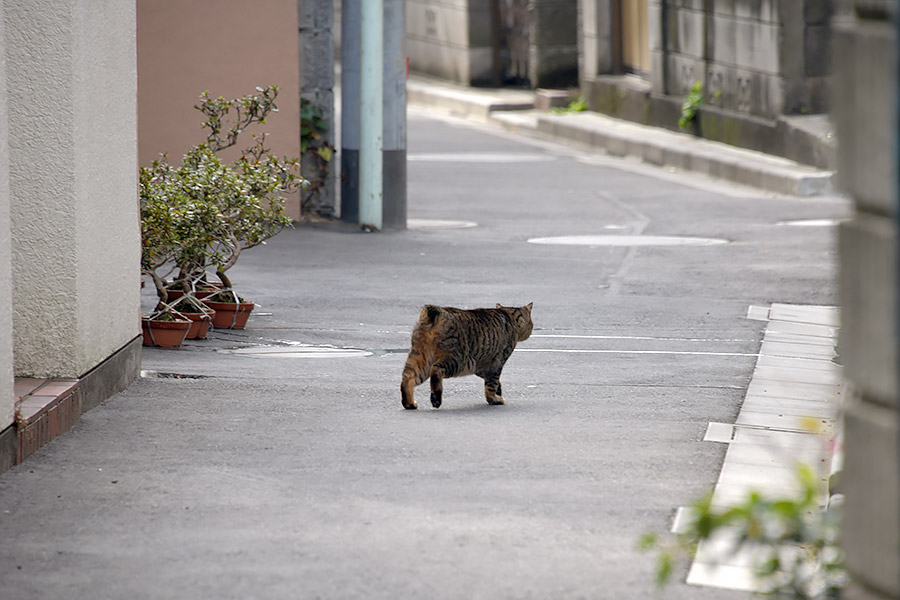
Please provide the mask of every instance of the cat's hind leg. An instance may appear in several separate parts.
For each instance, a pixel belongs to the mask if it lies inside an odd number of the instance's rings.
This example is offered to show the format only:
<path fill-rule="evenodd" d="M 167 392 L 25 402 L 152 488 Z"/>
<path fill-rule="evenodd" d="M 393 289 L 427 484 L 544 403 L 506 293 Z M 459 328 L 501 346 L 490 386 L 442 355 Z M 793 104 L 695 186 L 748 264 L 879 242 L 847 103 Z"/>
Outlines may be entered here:
<path fill-rule="evenodd" d="M 489 372 L 484 374 L 485 386 L 485 397 L 488 404 L 495 405 L 501 405 L 505 403 L 505 401 L 502 396 L 502 389 L 500 381 L 500 371 L 495 372 Z"/>
<path fill-rule="evenodd" d="M 431 373 L 430 381 L 431 391 L 431 403 L 434 408 L 439 408 L 442 403 L 442 379 L 436 370 Z"/>
<path fill-rule="evenodd" d="M 414 398 L 414 388 L 425 381 L 430 372 L 430 365 L 425 364 L 425 359 L 418 353 L 411 352 L 408 358 L 403 371 L 400 389 L 401 389 L 401 398 L 402 404 L 405 409 L 412 410 L 418 408 Z"/>

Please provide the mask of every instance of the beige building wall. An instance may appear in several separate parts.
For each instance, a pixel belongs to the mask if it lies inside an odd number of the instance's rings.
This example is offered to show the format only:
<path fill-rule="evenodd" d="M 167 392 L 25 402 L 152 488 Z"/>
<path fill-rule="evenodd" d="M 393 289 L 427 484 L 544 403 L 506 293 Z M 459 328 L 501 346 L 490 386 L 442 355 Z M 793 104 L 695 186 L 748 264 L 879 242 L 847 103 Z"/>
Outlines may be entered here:
<path fill-rule="evenodd" d="M 188 147 L 206 140 L 205 130 L 201 129 L 202 114 L 193 108 L 204 89 L 216 96 L 235 98 L 252 93 L 257 86 L 279 85 L 280 91 L 276 103 L 280 109 L 262 126 L 256 126 L 239 140 L 238 148 L 248 147 L 252 142 L 249 133 L 268 131 L 267 144 L 279 156 L 296 157 L 300 155 L 298 0 L 197 0 L 137 0 L 139 163 L 145 167 L 165 151 L 176 165 Z M 293 194 L 287 197 L 289 215 L 295 219 L 300 217 L 299 194 Z M 222 156 L 232 159 L 240 155 L 239 149 L 233 147 Z"/>
<path fill-rule="evenodd" d="M 114 0 L 32 0 L 28 2 L 5 2 L 3 48 L 6 57 L 9 152 L 9 172 L 15 372 L 17 376 L 57 377 L 81 377 L 138 337 L 140 236 L 137 201 L 135 8 L 131 3 Z"/>
<path fill-rule="evenodd" d="M 9 176 L 8 128 L 5 53 L 0 43 L 0 432 L 12 424 L 14 419 L 13 360 L 12 293 L 11 253 Z M 5 39 L 3 18 L 4 0 L 0 0 L 0 40 Z"/>

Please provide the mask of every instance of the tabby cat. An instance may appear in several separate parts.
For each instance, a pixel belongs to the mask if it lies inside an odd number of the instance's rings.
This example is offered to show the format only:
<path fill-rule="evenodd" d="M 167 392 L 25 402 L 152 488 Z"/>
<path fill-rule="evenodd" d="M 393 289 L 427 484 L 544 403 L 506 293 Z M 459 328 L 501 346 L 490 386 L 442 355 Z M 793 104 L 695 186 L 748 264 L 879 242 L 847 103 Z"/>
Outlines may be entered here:
<path fill-rule="evenodd" d="M 465 310 L 456 308 L 427 305 L 421 309 L 411 337 L 411 348 L 403 372 L 401 386 L 402 406 L 407 409 L 417 409 L 417 404 L 414 399 L 414 388 L 430 377 L 432 406 L 438 409 L 442 402 L 442 379 L 473 374 L 485 379 L 485 399 L 492 405 L 504 404 L 501 390 L 500 377 L 504 365 L 518 342 L 528 339 L 533 329 L 531 314 L 533 303 L 521 307 L 504 307 L 497 303 L 497 308 Z"/>

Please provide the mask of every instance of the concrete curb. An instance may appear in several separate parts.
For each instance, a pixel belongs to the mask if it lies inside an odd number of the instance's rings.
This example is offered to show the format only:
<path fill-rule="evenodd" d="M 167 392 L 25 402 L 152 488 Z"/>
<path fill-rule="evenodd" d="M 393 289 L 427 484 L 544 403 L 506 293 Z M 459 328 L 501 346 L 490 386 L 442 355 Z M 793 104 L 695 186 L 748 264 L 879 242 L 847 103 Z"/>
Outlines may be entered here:
<path fill-rule="evenodd" d="M 729 445 L 712 499 L 713 506 L 727 508 L 744 499 L 751 490 L 763 490 L 769 495 L 793 497 L 796 493 L 796 463 L 803 463 L 816 469 L 828 495 L 829 481 L 835 469 L 840 467 L 841 457 L 835 454 L 836 438 L 839 432 L 838 415 L 844 383 L 842 367 L 834 362 L 840 324 L 840 311 L 835 307 L 774 304 L 767 308 L 751 306 L 747 318 L 767 321 L 758 360 L 735 424 L 711 423 L 703 440 Z M 701 541 L 687 577 L 688 584 L 759 592 L 755 571 L 758 558 L 750 548 L 730 555 L 721 551 L 735 540 L 735 531 L 721 530 L 708 540 Z M 827 496 L 820 500 L 824 504 L 830 501 Z"/>
<path fill-rule="evenodd" d="M 775 193 L 806 197 L 833 194 L 833 172 L 821 170 L 786 159 L 659 128 L 641 125 L 591 112 L 558 114 L 534 111 L 534 92 L 530 90 L 493 90 L 470 88 L 424 78 L 417 77 L 408 81 L 407 90 L 409 103 L 455 116 L 498 125 L 511 131 L 544 137 L 567 143 L 574 143 L 589 150 L 603 152 L 611 156 L 635 158 L 652 165 L 686 171 Z"/>

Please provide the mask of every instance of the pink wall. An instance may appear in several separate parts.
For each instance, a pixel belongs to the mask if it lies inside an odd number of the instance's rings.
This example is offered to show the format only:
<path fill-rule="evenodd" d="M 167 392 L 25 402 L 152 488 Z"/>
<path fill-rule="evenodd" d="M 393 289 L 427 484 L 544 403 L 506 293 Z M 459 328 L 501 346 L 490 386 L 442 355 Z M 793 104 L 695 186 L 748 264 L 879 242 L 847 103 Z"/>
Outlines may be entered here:
<path fill-rule="evenodd" d="M 278 85 L 280 90 L 277 102 L 279 112 L 270 117 L 265 126 L 253 126 L 247 133 L 268 132 L 267 146 L 281 156 L 299 157 L 300 147 L 299 116 L 299 56 L 297 0 L 137 0 L 138 111 L 139 160 L 141 166 L 148 165 L 162 153 L 167 152 L 172 162 L 177 163 L 189 147 L 205 140 L 205 130 L 201 129 L 202 114 L 193 108 L 204 89 L 213 95 L 235 98 L 254 92 L 256 86 Z M 287 196 L 288 212 L 296 220 L 300 215 L 299 193 Z M 253 140 L 245 133 L 237 147 L 222 153 L 226 160 L 240 155 L 239 148 L 249 146 Z"/>

